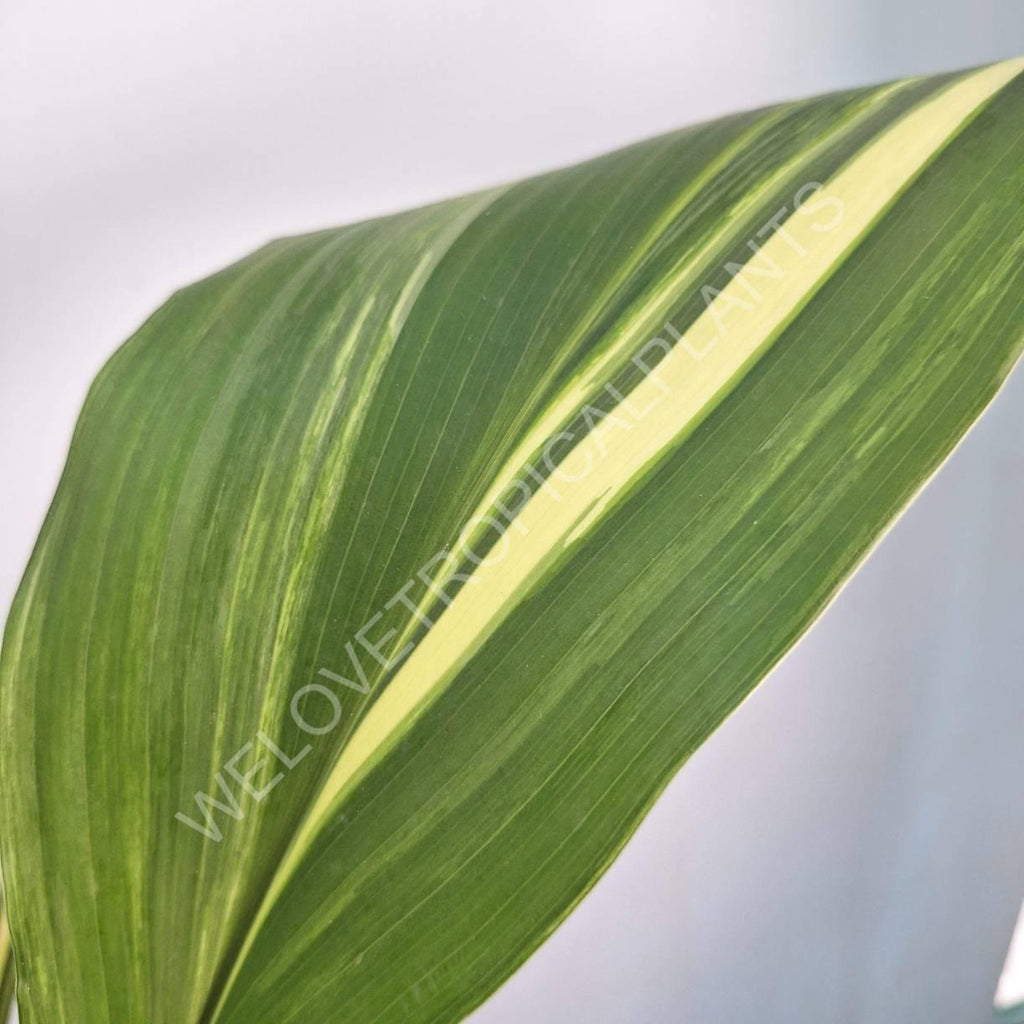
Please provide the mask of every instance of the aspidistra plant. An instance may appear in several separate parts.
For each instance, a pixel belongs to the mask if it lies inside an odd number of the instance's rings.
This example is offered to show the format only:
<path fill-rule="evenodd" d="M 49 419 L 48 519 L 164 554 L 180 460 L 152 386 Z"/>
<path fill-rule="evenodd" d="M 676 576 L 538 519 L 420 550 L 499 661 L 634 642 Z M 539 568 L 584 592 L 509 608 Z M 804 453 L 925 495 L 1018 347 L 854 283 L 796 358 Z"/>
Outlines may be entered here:
<path fill-rule="evenodd" d="M 479 1004 L 543 941 L 603 873 L 672 775 L 795 642 L 996 393 L 1024 342 L 1024 62 L 852 91 L 725 118 L 513 185 L 389 217 L 277 242 L 175 295 L 109 361 L 89 391 L 59 487 L 9 617 L 2 656 L 0 839 L 23 1024 L 253 1024 L 455 1021 Z"/>

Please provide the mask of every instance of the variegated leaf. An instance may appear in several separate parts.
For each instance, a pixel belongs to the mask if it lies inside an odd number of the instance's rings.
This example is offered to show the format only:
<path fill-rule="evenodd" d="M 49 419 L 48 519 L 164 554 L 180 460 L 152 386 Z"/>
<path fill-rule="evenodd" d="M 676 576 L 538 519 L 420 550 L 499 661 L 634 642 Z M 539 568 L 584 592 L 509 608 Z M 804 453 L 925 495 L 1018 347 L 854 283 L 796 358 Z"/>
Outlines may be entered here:
<path fill-rule="evenodd" d="M 277 242 L 171 298 L 110 361 L 91 388 L 54 501 L 7 624 L 2 661 L 2 844 L 24 1024 L 266 1024 L 456 1020 L 479 1003 L 544 940 L 608 866 L 672 775 L 798 638 L 995 394 L 1024 342 L 1024 65 L 1018 60 L 967 73 L 904 81 L 722 119 L 508 187 L 361 224 Z"/>

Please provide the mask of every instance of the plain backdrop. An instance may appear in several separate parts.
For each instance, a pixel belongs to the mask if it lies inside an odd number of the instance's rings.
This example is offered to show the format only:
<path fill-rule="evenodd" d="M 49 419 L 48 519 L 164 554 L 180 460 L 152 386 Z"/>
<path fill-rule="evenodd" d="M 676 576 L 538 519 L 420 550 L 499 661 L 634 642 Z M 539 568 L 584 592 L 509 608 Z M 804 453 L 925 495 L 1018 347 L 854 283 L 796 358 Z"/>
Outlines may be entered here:
<path fill-rule="evenodd" d="M 216 269 L 272 237 L 394 210 L 573 161 L 651 134 L 744 107 L 915 73 L 950 69 L 1024 53 L 1024 5 L 1018 0 L 617 0 L 517 2 L 183 0 L 159 4 L 128 0 L 0 0 L 0 487 L 0 608 L 6 611 L 49 501 L 87 384 L 108 355 L 172 289 Z M 620 859 L 566 924 L 473 1018 L 474 1024 L 658 1022 L 812 1024 L 984 1024 L 1024 890 L 1024 632 L 1019 624 L 1024 603 L 1024 375 L 1018 373 L 980 425 L 802 644 L 678 776 Z"/>

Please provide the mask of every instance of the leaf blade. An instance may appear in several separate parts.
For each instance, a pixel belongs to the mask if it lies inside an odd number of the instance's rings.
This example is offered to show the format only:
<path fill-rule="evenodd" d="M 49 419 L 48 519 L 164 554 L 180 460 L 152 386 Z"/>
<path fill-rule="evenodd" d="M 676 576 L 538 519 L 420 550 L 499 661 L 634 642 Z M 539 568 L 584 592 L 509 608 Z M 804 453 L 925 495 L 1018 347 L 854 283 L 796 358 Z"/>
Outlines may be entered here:
<path fill-rule="evenodd" d="M 830 182 L 891 126 L 972 81 L 967 77 L 868 91 L 710 125 L 472 201 L 286 242 L 181 295 L 103 371 L 86 407 L 63 484 L 9 626 L 4 651 L 5 773 L 41 777 L 43 794 L 4 795 L 5 870 L 13 864 L 16 931 L 36 953 L 26 964 L 28 1014 L 97 1020 L 452 1019 L 480 1001 L 551 930 L 605 868 L 673 771 L 808 625 L 870 545 L 992 396 L 1020 350 L 1020 210 L 1004 203 L 1018 188 L 1020 83 L 1005 88 L 920 174 L 721 401 L 630 490 L 521 592 L 517 602 L 382 758 L 326 802 L 321 829 L 294 839 L 336 766 L 401 676 L 371 662 L 357 632 L 494 491 L 505 467 L 562 421 L 563 400 L 645 313 L 666 274 L 691 283 L 735 253 L 792 177 L 827 168 Z M 220 816 L 224 842 L 215 845 L 173 819 L 197 786 L 209 790 L 235 752 L 264 732 L 289 759 L 311 738 L 288 719 L 290 698 L 325 665 L 358 682 L 357 652 L 372 692 L 340 687 L 345 725 L 311 750 L 264 803 Z M 86 867 L 95 893 L 82 908 L 60 904 L 59 884 Z M 59 985 L 44 966 L 62 943 L 76 950 L 76 968 Z M 9 841 L 13 822 L 57 842 L 46 854 Z M 700 295 L 673 295 L 680 327 L 700 319 Z M 416 644 L 418 653 L 454 629 L 451 609 Z M 32 707 L 6 698 L 28 679 L 35 687 Z M 295 873 L 274 883 L 290 845 Z M 987 197 L 977 179 L 1003 174 Z M 820 138 L 837 117 L 849 130 Z M 654 198 L 636 211 L 641 183 Z M 127 872 L 127 895 L 108 897 Z M 67 777 L 69 755 L 85 778 Z"/>

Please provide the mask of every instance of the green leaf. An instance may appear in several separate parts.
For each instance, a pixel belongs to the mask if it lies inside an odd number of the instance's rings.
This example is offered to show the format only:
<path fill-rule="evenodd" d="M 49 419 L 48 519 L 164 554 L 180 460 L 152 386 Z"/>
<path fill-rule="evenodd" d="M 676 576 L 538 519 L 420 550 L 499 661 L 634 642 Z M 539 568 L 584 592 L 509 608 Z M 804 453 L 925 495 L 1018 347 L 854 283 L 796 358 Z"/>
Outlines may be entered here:
<path fill-rule="evenodd" d="M 0 671 L 2 847 L 24 1022 L 236 1023 L 454 1021 L 481 1002 L 546 938 L 608 866 L 675 771 L 801 635 L 991 399 L 1017 359 L 1024 339 L 1024 61 L 974 71 L 862 89 L 715 121 L 514 185 L 404 214 L 274 243 L 234 266 L 173 296 L 108 363 L 89 392 L 63 477 L 8 622 Z"/>

